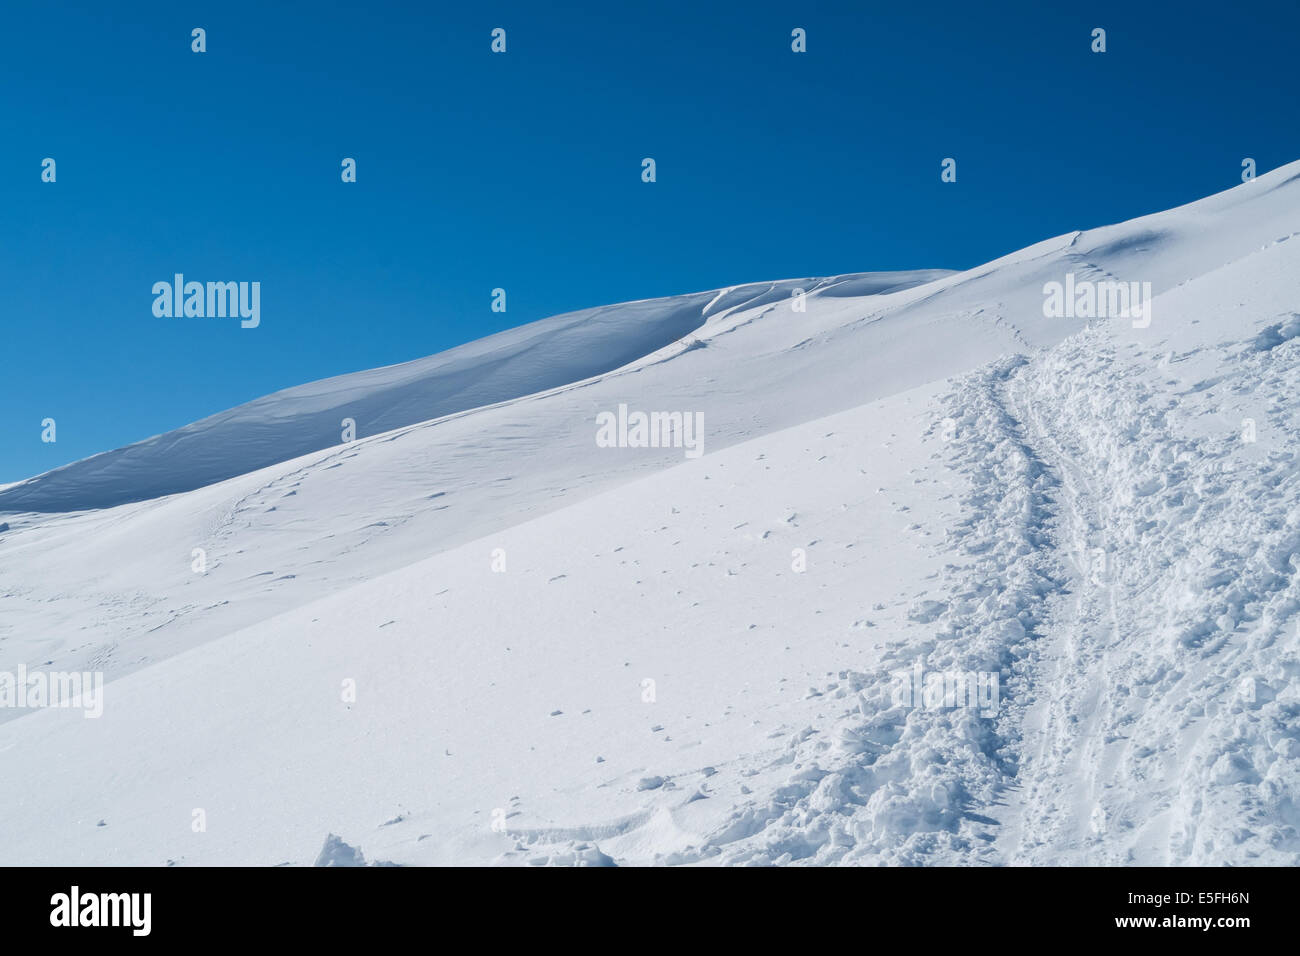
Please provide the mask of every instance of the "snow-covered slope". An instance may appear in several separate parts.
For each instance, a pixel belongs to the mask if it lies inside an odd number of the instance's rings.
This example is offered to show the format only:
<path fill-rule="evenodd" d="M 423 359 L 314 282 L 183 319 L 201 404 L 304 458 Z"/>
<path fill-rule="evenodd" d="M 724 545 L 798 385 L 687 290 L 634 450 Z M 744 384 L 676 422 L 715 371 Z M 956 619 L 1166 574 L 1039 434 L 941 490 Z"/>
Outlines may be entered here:
<path fill-rule="evenodd" d="M 949 273 L 943 269 L 754 284 L 731 289 L 594 308 L 545 319 L 412 362 L 345 375 L 280 391 L 167 433 L 68 465 L 8 488 L 0 488 L 0 510 L 49 512 L 101 508 L 190 490 L 339 444 L 345 417 L 353 420 L 356 437 L 371 435 L 562 386 L 606 373 L 677 342 L 715 316 L 789 298 L 792 289 L 801 288 L 820 294 L 858 297 L 905 289 Z"/>
<path fill-rule="evenodd" d="M 0 862 L 311 863 L 330 832 L 375 858 L 399 862 L 1300 863 L 1300 616 L 1300 484 L 1295 453 L 1300 414 L 1300 163 L 1194 204 L 1113 227 L 1060 236 L 965 273 L 880 274 L 770 283 L 575 313 L 405 365 L 304 386 L 0 491 L 0 669 L 102 670 L 110 679 L 100 720 L 70 710 L 0 711 Z M 1151 323 L 1043 318 L 1044 284 L 1067 276 L 1152 283 Z M 596 416 L 619 408 L 703 414 L 703 450 L 598 447 Z M 911 706 L 897 699 L 898 672 L 997 674 L 1001 697 L 988 709 Z M 360 440 L 337 444 L 341 418 L 356 419 Z"/>

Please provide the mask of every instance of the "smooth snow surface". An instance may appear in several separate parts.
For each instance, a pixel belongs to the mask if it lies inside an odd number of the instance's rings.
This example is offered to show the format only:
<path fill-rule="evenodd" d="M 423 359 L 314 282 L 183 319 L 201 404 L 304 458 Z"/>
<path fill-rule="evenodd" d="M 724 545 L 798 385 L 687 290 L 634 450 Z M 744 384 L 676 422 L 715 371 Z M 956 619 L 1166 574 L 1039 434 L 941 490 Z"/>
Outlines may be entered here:
<path fill-rule="evenodd" d="M 413 362 L 288 389 L 169 433 L 0 489 L 0 668 L 105 673 L 103 717 L 71 709 L 0 709 L 0 864 L 1300 864 L 1300 241 L 1300 163 L 1199 202 L 1116 226 L 1059 236 L 967 272 L 880 273 L 763 283 L 569 313 Z M 1043 285 L 1075 279 L 1151 282 L 1152 322 L 1045 318 Z M 597 447 L 596 416 L 619 408 L 703 414 L 703 450 Z M 996 708 L 907 706 L 896 698 L 897 672 L 996 674 Z M 342 418 L 356 420 L 359 439 L 340 444 Z"/>

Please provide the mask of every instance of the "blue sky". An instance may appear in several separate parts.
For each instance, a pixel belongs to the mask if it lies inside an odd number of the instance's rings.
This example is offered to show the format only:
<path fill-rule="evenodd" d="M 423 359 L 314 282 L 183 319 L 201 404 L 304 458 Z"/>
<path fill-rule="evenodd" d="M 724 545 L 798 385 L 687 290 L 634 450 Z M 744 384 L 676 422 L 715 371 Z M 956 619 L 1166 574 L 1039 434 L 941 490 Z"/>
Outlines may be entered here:
<path fill-rule="evenodd" d="M 0 33 L 2 348 L 0 352 L 0 481 L 11 481 L 169 429 L 282 387 L 426 355 L 501 329 L 581 307 L 775 278 L 923 267 L 968 268 L 1046 237 L 1160 210 L 1235 185 L 1247 155 L 1264 171 L 1300 157 L 1293 50 L 1300 10 L 1292 1 L 1233 10 L 1211 3 L 915 4 L 726 2 L 629 4 L 169 3 L 9 4 Z M 156 319 L 150 287 L 179 271 L 191 279 L 261 281 L 260 328 L 224 319 Z M 958 159 L 958 183 L 940 183 L 940 160 Z M 508 53 L 489 52 L 491 28 L 507 29 Z M 358 182 L 340 182 L 341 158 L 357 159 Z M 808 53 L 790 52 L 792 28 L 807 29 Z M 1090 31 L 1107 28 L 1108 52 L 1090 52 Z M 191 28 L 207 29 L 207 53 L 191 53 Z M 656 158 L 658 182 L 641 183 L 641 159 Z M 40 442 L 43 418 L 57 419 L 57 444 Z M 57 160 L 57 183 L 40 182 L 42 158 Z M 507 289 L 508 312 L 489 310 L 494 287 Z"/>

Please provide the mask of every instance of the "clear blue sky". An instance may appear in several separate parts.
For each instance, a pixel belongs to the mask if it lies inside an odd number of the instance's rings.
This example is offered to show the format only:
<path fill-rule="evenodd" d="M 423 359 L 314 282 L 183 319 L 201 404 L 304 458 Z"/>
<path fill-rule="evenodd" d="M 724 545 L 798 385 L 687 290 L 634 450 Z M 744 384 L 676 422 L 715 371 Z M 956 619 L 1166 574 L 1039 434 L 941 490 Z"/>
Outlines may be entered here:
<path fill-rule="evenodd" d="M 1300 157 L 1295 45 L 1300 15 L 1297 3 L 944 3 L 683 2 L 562 4 L 88 2 L 8 3 L 0 32 L 0 289 L 0 481 L 14 480 L 187 423 L 268 392 L 326 376 L 420 357 L 510 326 L 581 307 L 773 278 L 921 267 L 967 268 L 1049 236 L 1154 212 L 1236 184 L 1246 155 L 1263 171 Z M 246 331 L 232 320 L 154 318 L 150 286 L 181 271 L 192 279 L 261 281 L 261 328 Z M 1090 30 L 1108 29 L 1108 53 L 1090 53 Z M 940 183 L 940 160 L 958 159 L 958 183 Z M 489 52 L 491 28 L 507 29 L 508 53 Z M 358 183 L 340 182 L 342 157 L 357 158 Z M 807 29 L 808 53 L 790 52 L 791 29 Z M 40 442 L 40 421 L 57 419 L 58 443 Z M 508 312 L 489 311 L 492 288 L 507 289 Z M 658 161 L 658 183 L 640 182 L 644 156 Z M 207 53 L 191 53 L 190 30 L 207 29 Z M 56 158 L 57 183 L 40 182 L 42 158 Z"/>

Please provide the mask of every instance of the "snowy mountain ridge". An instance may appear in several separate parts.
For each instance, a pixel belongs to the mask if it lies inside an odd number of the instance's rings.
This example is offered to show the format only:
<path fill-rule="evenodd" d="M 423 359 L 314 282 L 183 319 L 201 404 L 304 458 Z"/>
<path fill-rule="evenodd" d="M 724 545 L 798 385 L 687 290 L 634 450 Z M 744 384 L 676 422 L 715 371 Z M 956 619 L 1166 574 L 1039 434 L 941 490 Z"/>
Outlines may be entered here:
<path fill-rule="evenodd" d="M 374 858 L 402 863 L 1289 864 L 1300 863 L 1300 468 L 1300 162 L 1180 209 L 1045 241 L 964 273 L 877 274 L 759 284 L 562 316 L 416 362 L 288 390 L 169 434 L 0 490 L 0 664 L 106 673 L 102 720 L 54 710 L 0 712 L 0 747 L 13 771 L 0 779 L 5 862 L 312 863 L 328 833 Z M 598 446 L 596 420 L 621 405 L 703 414 L 706 453 Z M 1044 287 L 1066 279 L 1151 283 L 1151 322 L 1044 318 Z M 897 674 L 919 668 L 926 673 L 999 675 L 997 713 L 897 701 Z M 348 412 L 364 437 L 321 445 Z M 790 304 L 807 282 L 806 312 Z"/>
<path fill-rule="evenodd" d="M 797 288 L 810 295 L 867 296 L 902 290 L 951 273 L 944 269 L 759 283 L 682 296 L 635 301 L 559 315 L 495 334 L 423 359 L 340 376 L 280 391 L 172 431 L 59 468 L 30 480 L 0 488 L 0 511 L 65 511 L 101 508 L 187 491 L 339 444 L 346 416 L 363 428 L 359 436 L 372 435 L 598 377 L 675 345 L 703 325 L 724 321 L 728 314 L 788 299 Z"/>

